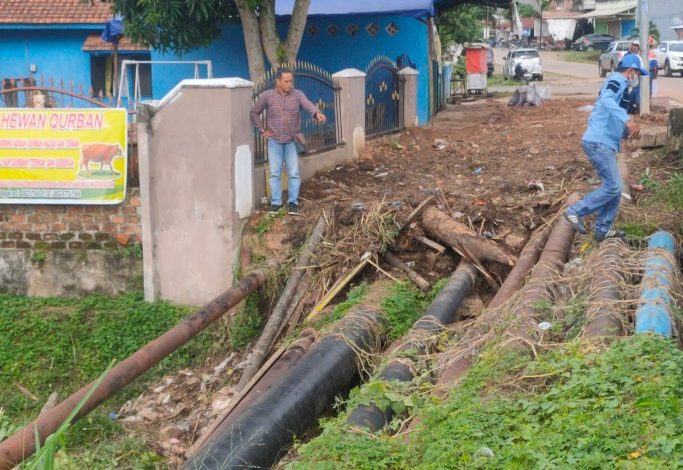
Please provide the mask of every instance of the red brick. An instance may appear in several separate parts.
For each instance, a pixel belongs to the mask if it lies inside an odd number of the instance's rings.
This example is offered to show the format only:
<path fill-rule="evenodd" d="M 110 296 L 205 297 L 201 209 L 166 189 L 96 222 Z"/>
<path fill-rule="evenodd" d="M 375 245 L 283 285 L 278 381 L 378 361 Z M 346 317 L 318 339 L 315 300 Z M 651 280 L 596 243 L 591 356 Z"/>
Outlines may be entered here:
<path fill-rule="evenodd" d="M 81 240 L 86 241 L 91 241 L 93 238 L 94 237 L 90 234 L 86 233 L 81 233 L 78 238 Z"/>
<path fill-rule="evenodd" d="M 34 214 L 26 216 L 26 215 L 23 216 L 25 220 L 21 222 L 36 223 L 42 223 L 43 221 L 44 214 Z M 19 216 L 14 216 L 17 217 Z"/>
<path fill-rule="evenodd" d="M 47 224 L 34 224 L 32 230 L 35 232 L 47 232 L 49 229 Z"/>
<path fill-rule="evenodd" d="M 79 217 L 79 221 L 82 223 L 92 223 L 93 221 L 92 216 L 90 215 L 80 215 Z"/>
<path fill-rule="evenodd" d="M 61 218 L 61 222 L 66 223 L 70 223 L 77 222 L 80 220 L 79 219 L 78 215 L 74 215 L 70 214 L 71 215 L 65 215 Z"/>
<path fill-rule="evenodd" d="M 18 240 L 23 238 L 23 233 L 14 231 L 8 234 L 8 239 Z"/>
<path fill-rule="evenodd" d="M 71 233 L 63 233 L 60 235 L 60 239 L 63 240 L 70 240 L 74 238 L 75 238 L 76 235 L 75 234 L 70 232 Z"/>
<path fill-rule="evenodd" d="M 54 232 L 64 232 L 66 229 L 66 225 L 63 223 L 54 223 L 53 225 L 52 223 L 50 230 Z"/>
<path fill-rule="evenodd" d="M 15 222 L 18 223 L 23 223 L 27 222 L 27 218 L 26 214 L 14 214 L 10 216 L 9 221 Z"/>
<path fill-rule="evenodd" d="M 17 224 L 17 230 L 20 231 L 27 232 L 32 230 L 33 226 L 32 224 L 28 224 L 24 223 L 25 224 Z"/>
<path fill-rule="evenodd" d="M 46 233 L 43 235 L 43 239 L 46 241 L 54 241 L 59 239 L 60 238 L 58 234 L 54 233 Z"/>
<path fill-rule="evenodd" d="M 122 213 L 126 215 L 137 215 L 138 213 L 138 209 L 134 207 L 123 207 L 122 209 Z"/>
<path fill-rule="evenodd" d="M 140 199 L 137 197 L 131 197 L 128 203 L 131 207 L 140 207 L 141 203 Z"/>
<path fill-rule="evenodd" d="M 51 209 L 50 206 L 36 206 L 35 209 L 35 213 L 40 214 L 49 214 Z"/>
<path fill-rule="evenodd" d="M 0 243 L 0 247 L 3 248 L 15 248 L 15 242 L 13 241 L 3 241 L 1 242 Z"/>
<path fill-rule="evenodd" d="M 95 240 L 99 242 L 104 241 L 110 240 L 112 238 L 111 235 L 111 234 L 103 232 L 99 232 L 95 234 Z"/>
<path fill-rule="evenodd" d="M 55 241 L 51 243 L 51 248 L 54 249 L 66 249 L 66 243 L 61 241 Z"/>
<path fill-rule="evenodd" d="M 130 239 L 130 235 L 124 233 L 120 233 L 116 235 L 116 240 L 119 244 L 124 246 L 129 244 Z"/>
<path fill-rule="evenodd" d="M 44 217 L 43 218 L 42 222 L 49 223 L 53 223 L 58 221 L 59 220 L 59 216 L 55 214 L 46 214 L 42 216 Z"/>
<path fill-rule="evenodd" d="M 68 248 L 71 249 L 80 249 L 83 247 L 83 243 L 79 241 L 73 241 L 68 243 Z"/>
<path fill-rule="evenodd" d="M 65 206 L 52 206 L 51 211 L 49 211 L 53 214 L 66 214 L 67 212 L 67 207 Z"/>
<path fill-rule="evenodd" d="M 110 223 L 104 223 L 106 224 L 102 224 L 101 229 L 102 232 L 106 232 L 111 234 L 115 234 L 120 230 L 117 230 L 117 225 Z"/>
<path fill-rule="evenodd" d="M 126 221 L 125 220 L 121 215 L 111 215 L 110 218 L 110 222 L 113 224 L 122 224 Z"/>
<path fill-rule="evenodd" d="M 85 213 L 88 214 L 98 214 L 102 213 L 102 207 L 100 206 L 95 205 L 93 206 L 86 206 L 85 209 Z"/>
<path fill-rule="evenodd" d="M 83 225 L 79 223 L 69 223 L 67 226 L 67 230 L 74 232 L 79 232 L 83 230 Z"/>
<path fill-rule="evenodd" d="M 26 241 L 21 240 L 16 242 L 16 248 L 24 249 L 28 249 L 32 248 L 32 244 Z"/>
<path fill-rule="evenodd" d="M 83 224 L 83 230 L 87 231 L 88 232 L 94 232 L 99 231 L 99 225 L 91 224 Z"/>
<path fill-rule="evenodd" d="M 139 222 L 139 218 L 136 216 L 127 216 L 126 219 L 126 223 L 129 224 L 136 224 Z"/>
<path fill-rule="evenodd" d="M 26 239 L 34 241 L 43 239 L 42 238 L 42 235 L 38 233 L 30 233 L 26 234 Z"/>
<path fill-rule="evenodd" d="M 67 214 L 77 215 L 80 214 L 84 213 L 84 207 L 82 206 L 68 206 L 67 209 Z"/>

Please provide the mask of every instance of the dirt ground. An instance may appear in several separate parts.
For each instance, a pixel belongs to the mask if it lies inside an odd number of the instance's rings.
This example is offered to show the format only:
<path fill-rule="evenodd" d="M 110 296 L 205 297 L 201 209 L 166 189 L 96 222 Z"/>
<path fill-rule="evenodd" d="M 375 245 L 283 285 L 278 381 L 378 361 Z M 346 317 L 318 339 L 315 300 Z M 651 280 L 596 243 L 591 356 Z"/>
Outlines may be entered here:
<path fill-rule="evenodd" d="M 513 253 L 518 254 L 533 231 L 557 213 L 565 196 L 575 189 L 583 193 L 598 182 L 591 166 L 581 150 L 580 142 L 589 114 L 577 109 L 591 102 L 584 99 L 554 99 L 538 107 L 507 107 L 504 100 L 489 99 L 452 105 L 440 114 L 431 127 L 412 129 L 368 141 L 363 159 L 325 172 L 302 186 L 302 214 L 298 217 L 280 216 L 259 233 L 268 215 L 261 213 L 252 217 L 245 233 L 243 264 L 256 266 L 262 263 L 274 266 L 291 264 L 293 251 L 302 244 L 323 212 L 331 225 L 315 267 L 326 275 L 305 281 L 311 294 L 303 303 L 303 310 L 315 304 L 340 276 L 358 263 L 363 252 L 376 251 L 391 243 L 393 249 L 419 273 L 432 282 L 450 272 L 458 260 L 453 254 L 440 255 L 415 240 L 413 236 L 423 234 L 418 219 L 409 224 L 396 240 L 386 234 L 393 231 L 394 237 L 412 210 L 431 195 L 441 210 Z M 184 371 L 157 384 L 122 413 L 124 422 L 156 444 L 160 452 L 181 462 L 184 452 L 213 418 L 223 411 L 234 392 L 229 384 L 237 380 L 244 356 L 231 354 L 201 371 Z M 631 183 L 636 183 L 644 169 L 656 164 L 654 153 L 639 151 L 637 143 L 630 143 L 624 150 L 631 167 Z M 657 109 L 651 117 L 637 119 L 644 127 L 665 124 L 666 112 Z M 502 279 L 509 268 L 491 265 L 491 272 Z M 479 293 L 484 301 L 493 293 L 485 286 Z M 380 276 L 376 270 L 366 269 L 365 276 Z M 384 265 L 386 271 L 399 275 Z"/>

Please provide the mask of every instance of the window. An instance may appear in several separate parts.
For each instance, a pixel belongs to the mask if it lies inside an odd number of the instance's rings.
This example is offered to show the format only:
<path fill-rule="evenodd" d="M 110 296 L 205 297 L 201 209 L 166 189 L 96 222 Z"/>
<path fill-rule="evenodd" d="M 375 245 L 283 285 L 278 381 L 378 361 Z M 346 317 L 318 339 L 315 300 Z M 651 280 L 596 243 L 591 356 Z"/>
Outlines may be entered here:
<path fill-rule="evenodd" d="M 671 43 L 669 49 L 670 51 L 679 52 L 683 52 L 683 43 Z"/>
<path fill-rule="evenodd" d="M 91 86 L 92 90 L 91 94 L 93 98 L 108 97 L 112 97 L 115 86 L 118 90 L 118 82 L 115 83 L 113 65 L 113 57 L 111 54 L 101 55 L 92 54 L 90 63 L 91 73 Z M 152 97 L 152 81 L 151 64 L 140 64 L 140 89 L 142 97 Z M 120 78 L 122 60 L 151 61 L 151 54 L 147 53 L 139 53 L 137 54 L 118 54 L 118 73 Z"/>
<path fill-rule="evenodd" d="M 516 51 L 514 57 L 517 58 L 535 58 L 539 57 L 539 55 L 537 51 L 533 50 L 528 50 L 526 51 Z"/>

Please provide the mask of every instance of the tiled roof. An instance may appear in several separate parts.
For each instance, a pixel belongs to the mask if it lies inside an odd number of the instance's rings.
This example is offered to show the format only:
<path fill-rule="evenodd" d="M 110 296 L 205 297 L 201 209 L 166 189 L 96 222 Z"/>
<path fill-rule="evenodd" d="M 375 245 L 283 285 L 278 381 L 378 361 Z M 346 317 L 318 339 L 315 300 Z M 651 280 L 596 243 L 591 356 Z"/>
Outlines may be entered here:
<path fill-rule="evenodd" d="M 100 36 L 95 34 L 87 37 L 82 47 L 83 52 L 108 51 L 113 51 L 113 44 L 102 40 Z M 132 42 L 125 36 L 120 39 L 118 47 L 118 51 L 149 51 L 149 48 Z"/>
<path fill-rule="evenodd" d="M 104 3 L 100 0 L 94 0 L 92 6 L 90 0 L 83 3 L 79 0 L 0 0 L 0 24 L 66 24 L 83 23 L 102 24 L 112 17 L 111 3 Z"/>

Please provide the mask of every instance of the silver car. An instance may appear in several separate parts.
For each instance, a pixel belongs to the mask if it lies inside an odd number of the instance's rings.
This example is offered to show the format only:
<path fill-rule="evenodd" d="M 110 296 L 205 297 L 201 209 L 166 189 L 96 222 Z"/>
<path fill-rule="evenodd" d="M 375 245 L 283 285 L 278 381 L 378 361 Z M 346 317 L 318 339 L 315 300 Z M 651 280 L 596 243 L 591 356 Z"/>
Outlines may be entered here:
<path fill-rule="evenodd" d="M 638 43 L 639 41 L 621 40 L 612 42 L 605 51 L 605 52 L 600 55 L 598 62 L 599 76 L 604 78 L 608 72 L 613 72 L 623 57 L 629 50 L 630 46 L 634 43 Z"/>
<path fill-rule="evenodd" d="M 543 79 L 543 69 L 541 59 L 537 50 L 532 48 L 520 48 L 509 51 L 504 60 L 503 77 L 506 79 L 514 78 L 517 65 L 521 65 L 523 70 L 532 75 L 532 79 L 542 81 Z"/>

